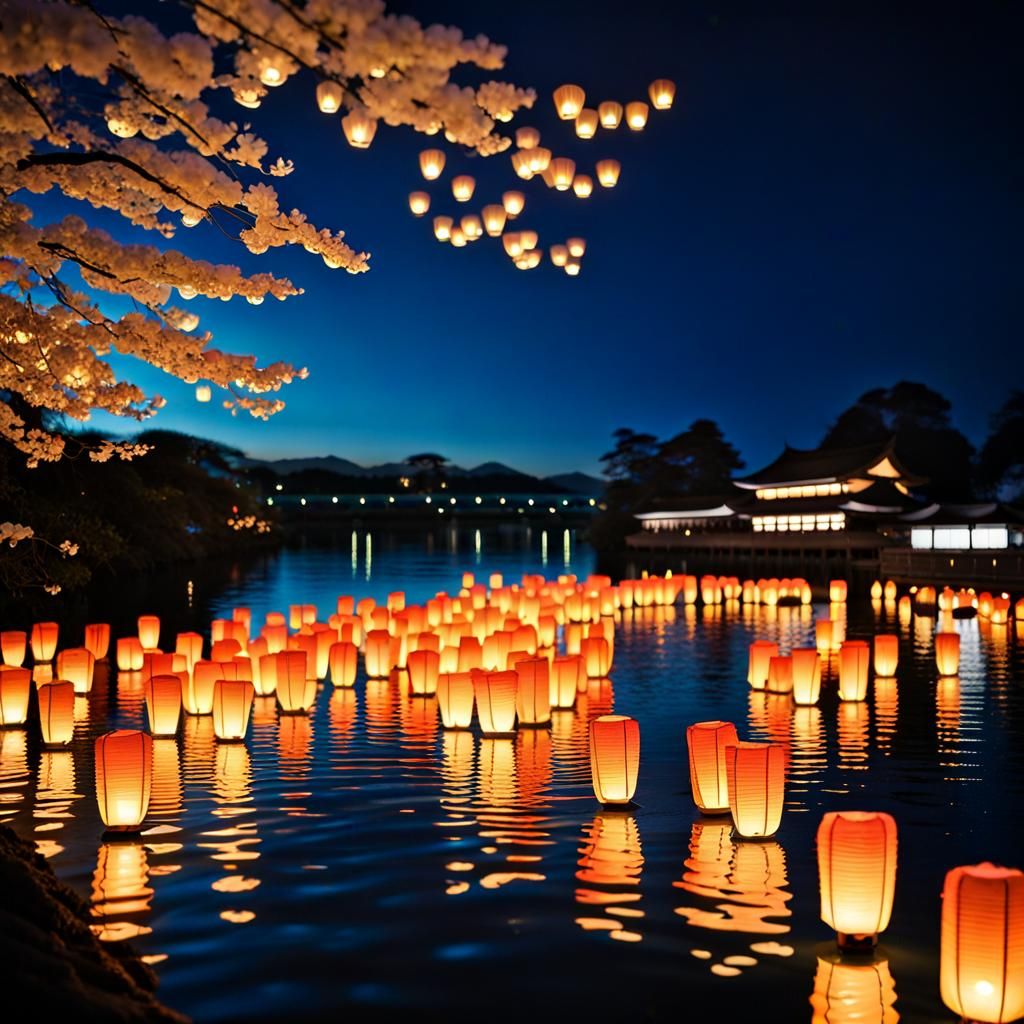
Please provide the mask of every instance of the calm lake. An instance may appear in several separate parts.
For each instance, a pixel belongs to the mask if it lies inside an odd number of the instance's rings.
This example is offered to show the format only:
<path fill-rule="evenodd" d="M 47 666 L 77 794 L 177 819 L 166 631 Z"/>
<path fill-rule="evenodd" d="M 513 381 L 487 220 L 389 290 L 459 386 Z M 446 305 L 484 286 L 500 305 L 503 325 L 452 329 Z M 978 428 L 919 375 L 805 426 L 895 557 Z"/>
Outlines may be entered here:
<path fill-rule="evenodd" d="M 1024 645 L 1009 628 L 974 619 L 956 622 L 963 646 L 959 678 L 938 680 L 933 653 L 934 616 L 899 620 L 861 595 L 833 608 L 852 639 L 890 631 L 900 635 L 899 675 L 858 704 L 837 702 L 834 663 L 825 670 L 820 705 L 808 708 L 751 691 L 746 681 L 748 644 L 774 638 L 784 648 L 814 645 L 814 624 L 830 607 L 653 608 L 624 612 L 617 627 L 611 682 L 592 683 L 573 711 L 555 712 L 550 729 L 521 729 L 513 741 L 443 730 L 434 698 L 413 698 L 360 674 L 353 690 L 322 684 L 311 716 L 278 716 L 274 698 L 258 698 L 245 744 L 217 743 L 209 716 L 187 718 L 179 738 L 155 741 L 155 788 L 144 833 L 137 842 L 105 842 L 93 788 L 93 739 L 114 727 L 146 728 L 142 686 L 100 666 L 91 696 L 79 699 L 75 740 L 68 750 L 41 751 L 37 728 L 0 730 L 0 819 L 37 844 L 61 877 L 90 899 L 104 937 L 131 940 L 161 976 L 161 999 L 199 1021 L 353 1019 L 407 1010 L 416 1019 L 704 1020 L 747 1021 L 952 1022 L 938 995 L 940 891 L 949 867 L 986 860 L 1022 867 L 1024 798 Z M 340 593 L 383 600 L 399 588 L 411 603 L 458 590 L 463 570 L 517 581 L 523 572 L 587 576 L 596 558 L 571 532 L 488 528 L 401 535 L 358 531 L 326 547 L 298 548 L 207 578 L 153 577 L 98 596 L 91 613 L 125 636 L 138 613 L 162 615 L 164 647 L 173 649 L 173 635 L 248 605 L 256 630 L 268 611 L 314 602 L 325 620 Z M 899 856 L 893 917 L 873 962 L 834 963 L 835 937 L 820 919 L 814 835 L 823 811 L 889 811 L 899 826 Z M 700 817 L 691 800 L 684 729 L 715 717 L 735 721 L 741 737 L 783 743 L 788 751 L 786 810 L 772 841 L 736 841 L 723 821 Z M 614 708 L 641 724 L 641 765 L 636 807 L 628 813 L 603 811 L 591 792 L 587 721 Z M 79 624 L 60 639 L 62 647 L 81 643 Z"/>

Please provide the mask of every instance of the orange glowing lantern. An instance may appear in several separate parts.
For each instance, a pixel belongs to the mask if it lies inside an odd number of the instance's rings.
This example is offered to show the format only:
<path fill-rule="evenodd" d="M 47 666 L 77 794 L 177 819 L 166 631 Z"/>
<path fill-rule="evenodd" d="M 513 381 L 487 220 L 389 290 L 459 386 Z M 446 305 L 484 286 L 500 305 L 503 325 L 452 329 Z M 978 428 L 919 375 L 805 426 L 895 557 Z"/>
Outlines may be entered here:
<path fill-rule="evenodd" d="M 219 740 L 234 741 L 244 740 L 247 729 L 255 694 L 254 686 L 250 681 L 221 679 L 214 684 L 213 717 L 214 733 Z"/>
<path fill-rule="evenodd" d="M 617 128 L 621 122 L 623 114 L 623 108 L 620 103 L 613 101 L 605 101 L 600 104 L 598 108 L 598 114 L 602 128 L 609 130 L 613 130 Z"/>
<path fill-rule="evenodd" d="M 815 622 L 815 633 L 816 647 L 820 654 L 825 655 L 832 651 L 835 634 L 834 623 L 828 619 L 822 619 Z"/>
<path fill-rule="evenodd" d="M 585 101 L 585 92 L 580 86 L 573 84 L 565 84 L 554 90 L 553 97 L 555 107 L 559 118 L 563 120 L 575 120 L 583 109 Z"/>
<path fill-rule="evenodd" d="M 586 674 L 590 678 L 606 678 L 610 672 L 611 664 L 611 648 L 606 638 L 602 636 L 590 636 L 582 638 L 580 646 L 580 653 L 584 661 Z"/>
<path fill-rule="evenodd" d="M 898 636 L 890 634 L 881 634 L 874 637 L 874 671 L 877 676 L 890 677 L 895 675 L 898 665 Z"/>
<path fill-rule="evenodd" d="M 593 788 L 598 801 L 605 805 L 630 804 L 635 793 L 638 777 L 640 749 L 639 723 L 627 715 L 603 715 L 591 720 L 589 730 L 590 758 Z"/>
<path fill-rule="evenodd" d="M 766 688 L 768 692 L 776 694 L 791 694 L 793 690 L 793 674 L 791 656 L 774 656 L 769 659 L 769 667 Z"/>
<path fill-rule="evenodd" d="M 145 699 L 150 730 L 150 734 L 155 737 L 171 737 L 177 734 L 182 710 L 182 684 L 180 676 L 168 674 L 152 676 L 145 683 Z"/>
<path fill-rule="evenodd" d="M 935 659 L 940 676 L 956 676 L 959 670 L 960 654 L 960 637 L 958 632 L 936 632 L 935 637 Z"/>
<path fill-rule="evenodd" d="M 593 181 L 588 175 L 578 174 L 573 178 L 572 187 L 575 195 L 580 198 L 587 198 L 593 193 Z"/>
<path fill-rule="evenodd" d="M 829 582 L 829 598 L 831 603 L 845 603 L 847 599 L 848 586 L 846 580 L 833 580 Z"/>
<path fill-rule="evenodd" d="M 141 643 L 137 637 L 118 638 L 116 646 L 116 660 L 118 669 L 122 671 L 138 671 L 142 669 L 144 661 L 144 651 Z"/>
<path fill-rule="evenodd" d="M 390 633 L 386 630 L 375 629 L 368 632 L 365 639 L 364 659 L 367 676 L 371 678 L 387 678 L 393 665 L 390 658 Z"/>
<path fill-rule="evenodd" d="M 341 119 L 342 128 L 346 139 L 353 148 L 366 149 L 370 146 L 376 133 L 378 125 L 377 119 L 361 109 L 352 110 Z"/>
<path fill-rule="evenodd" d="M 415 694 L 430 695 L 437 693 L 440 663 L 440 654 L 436 651 L 425 649 L 419 649 L 408 654 L 407 663 L 411 692 Z"/>
<path fill-rule="evenodd" d="M 305 651 L 288 650 L 277 654 L 277 672 L 276 689 L 277 699 L 282 712 L 290 714 L 307 713 L 314 703 L 317 690 L 316 678 L 308 678 L 307 656 Z"/>
<path fill-rule="evenodd" d="M 73 738 L 75 693 L 73 684 L 63 679 L 41 685 L 37 692 L 40 728 L 44 746 L 63 746 L 69 744 Z M 0 680 L 0 690 L 2 690 L 2 680 Z M 0 693 L 0 703 L 2 703 L 2 693 Z"/>
<path fill-rule="evenodd" d="M 85 625 L 84 642 L 83 646 L 90 651 L 96 661 L 106 659 L 109 650 L 111 631 L 109 623 L 99 623 Z"/>
<path fill-rule="evenodd" d="M 413 215 L 417 217 L 421 217 L 429 211 L 430 205 L 430 197 L 428 193 L 421 191 L 414 191 L 409 193 L 408 200 L 410 210 Z"/>
<path fill-rule="evenodd" d="M 334 686 L 349 687 L 354 685 L 357 672 L 358 648 L 354 643 L 341 641 L 331 645 L 329 652 L 329 665 L 331 680 Z"/>
<path fill-rule="evenodd" d="M 515 190 L 511 190 L 502 193 L 502 205 L 509 219 L 513 219 L 521 213 L 525 205 L 525 197 L 523 193 Z"/>
<path fill-rule="evenodd" d="M 423 150 L 419 155 L 419 165 L 422 176 L 427 180 L 436 180 L 443 171 L 446 160 L 446 155 L 442 150 L 436 149 Z"/>
<path fill-rule="evenodd" d="M 877 812 L 829 812 L 824 815 L 817 833 L 817 846 L 822 920 L 836 932 L 840 949 L 861 950 L 875 946 L 878 936 L 889 924 L 895 887 L 897 851 L 897 828 L 895 820 L 888 814 Z"/>
<path fill-rule="evenodd" d="M 575 174 L 575 163 L 571 158 L 559 157 L 551 160 L 549 164 L 553 178 L 553 185 L 556 190 L 567 191 L 572 185 Z"/>
<path fill-rule="evenodd" d="M 119 730 L 99 736 L 95 744 L 95 779 L 97 800 L 100 816 L 107 829 L 113 831 L 136 831 L 141 825 L 148 809 L 152 784 L 153 740 L 147 733 L 134 730 Z"/>
<path fill-rule="evenodd" d="M 597 162 L 596 169 L 598 180 L 601 186 L 607 188 L 612 188 L 617 185 L 621 171 L 621 165 L 619 161 L 614 159 L 604 159 Z"/>
<path fill-rule="evenodd" d="M 55 654 L 58 640 L 59 628 L 58 624 L 54 622 L 43 622 L 33 624 L 30 636 L 30 644 L 34 661 L 38 663 L 46 663 L 51 661 Z"/>
<path fill-rule="evenodd" d="M 791 653 L 793 692 L 794 702 L 799 705 L 815 705 L 820 697 L 821 674 L 821 658 L 816 648 L 795 648 Z"/>
<path fill-rule="evenodd" d="M 942 999 L 949 1008 L 966 1020 L 987 1024 L 998 1024 L 1019 1020 L 1024 1014 L 1024 874 L 1020 870 L 984 863 L 954 868 L 946 876 L 943 892 L 941 936 L 940 985 Z"/>
<path fill-rule="evenodd" d="M 446 216 L 436 216 L 433 220 L 433 225 L 435 238 L 440 241 L 450 241 L 453 225 L 453 218 Z"/>
<path fill-rule="evenodd" d="M 316 97 L 319 110 L 323 113 L 330 114 L 337 113 L 341 106 L 343 92 L 341 87 L 336 81 L 324 81 L 317 84 Z"/>
<path fill-rule="evenodd" d="M 268 696 L 275 693 L 277 681 L 277 656 L 278 652 L 262 654 L 258 659 L 258 670 L 254 671 L 254 677 L 253 681 L 258 696 Z"/>
<path fill-rule="evenodd" d="M 460 175 L 453 178 L 451 183 L 453 196 L 459 202 L 466 202 L 470 200 L 474 194 L 476 181 L 472 176 L 466 175 Z"/>
<path fill-rule="evenodd" d="M 91 652 L 84 648 L 71 648 L 61 652 L 57 657 L 56 664 L 56 677 L 70 681 L 74 684 L 75 692 L 80 695 L 88 694 L 92 687 L 94 675 L 95 658 Z"/>
<path fill-rule="evenodd" d="M 550 668 L 550 702 L 553 708 L 566 709 L 573 707 L 580 692 L 585 692 L 587 684 L 587 676 L 583 658 L 579 655 L 568 655 L 554 658 Z"/>
<path fill-rule="evenodd" d="M 471 673 L 447 673 L 438 675 L 437 696 L 443 724 L 446 729 L 468 729 L 472 721 L 474 702 L 474 685 Z"/>
<path fill-rule="evenodd" d="M 650 84 L 648 91 L 652 106 L 658 110 L 666 110 L 671 108 L 676 94 L 676 87 L 673 81 L 665 79 L 657 79 Z"/>
<path fill-rule="evenodd" d="M 152 615 L 143 615 L 138 618 L 137 626 L 138 630 L 138 638 L 144 650 L 158 650 L 161 624 L 159 617 Z"/>
<path fill-rule="evenodd" d="M 516 144 L 518 148 L 526 150 L 531 149 L 539 145 L 541 137 L 539 130 L 532 127 L 525 126 L 516 130 L 515 137 Z"/>
<path fill-rule="evenodd" d="M 190 673 L 196 662 L 202 660 L 203 638 L 199 633 L 191 632 L 178 633 L 174 650 L 185 658 L 187 669 Z"/>
<path fill-rule="evenodd" d="M 478 720 L 484 736 L 496 736 L 509 735 L 515 732 L 518 677 L 516 671 L 487 672 L 478 671 L 471 673 Z"/>
<path fill-rule="evenodd" d="M 524 725 L 541 725 L 549 723 L 551 719 L 550 682 L 550 666 L 547 658 L 529 658 L 517 662 L 515 669 L 517 677 L 516 708 L 519 722 Z"/>
<path fill-rule="evenodd" d="M 686 729 L 692 795 L 695 803 L 704 813 L 715 814 L 728 813 L 729 807 L 726 749 L 739 743 L 736 727 L 731 723 L 722 721 L 710 721 L 693 724 Z"/>
<path fill-rule="evenodd" d="M 866 699 L 870 650 L 866 641 L 858 640 L 849 640 L 842 643 L 839 653 L 838 680 L 838 694 L 841 701 L 860 701 Z"/>
<path fill-rule="evenodd" d="M 748 650 L 748 682 L 754 690 L 764 690 L 767 684 L 771 659 L 778 656 L 779 651 L 778 644 L 770 641 L 759 640 L 752 642 Z"/>
<path fill-rule="evenodd" d="M 593 138 L 597 131 L 599 120 L 598 110 L 589 108 L 582 108 L 575 118 L 575 127 L 576 135 L 582 139 L 589 139 Z"/>
<path fill-rule="evenodd" d="M 0 634 L 0 653 L 4 665 L 11 667 L 21 667 L 25 659 L 28 638 L 26 633 L 22 631 L 5 631 Z"/>
<path fill-rule="evenodd" d="M 32 674 L 27 668 L 12 666 L 0 666 L 0 727 L 5 727 L 23 725 L 27 719 L 32 680 Z"/>
<path fill-rule="evenodd" d="M 213 704 L 213 694 L 216 681 L 224 677 L 224 663 L 209 661 L 199 661 L 193 667 L 190 679 L 183 689 L 183 703 L 186 712 L 191 715 L 211 715 Z"/>
<path fill-rule="evenodd" d="M 504 229 L 508 214 L 504 206 L 499 204 L 489 204 L 484 207 L 482 211 L 483 225 L 488 235 L 492 237 L 499 237 L 502 233 Z"/>
<path fill-rule="evenodd" d="M 762 838 L 774 835 L 781 821 L 784 800 L 785 776 L 785 760 L 783 748 L 779 744 L 767 743 L 740 742 L 726 748 L 727 778 L 730 808 L 736 833 L 743 838 Z"/>
<path fill-rule="evenodd" d="M 626 104 L 625 111 L 625 119 L 628 127 L 634 131 L 640 131 L 646 126 L 649 110 L 648 105 L 641 101 L 636 101 Z"/>

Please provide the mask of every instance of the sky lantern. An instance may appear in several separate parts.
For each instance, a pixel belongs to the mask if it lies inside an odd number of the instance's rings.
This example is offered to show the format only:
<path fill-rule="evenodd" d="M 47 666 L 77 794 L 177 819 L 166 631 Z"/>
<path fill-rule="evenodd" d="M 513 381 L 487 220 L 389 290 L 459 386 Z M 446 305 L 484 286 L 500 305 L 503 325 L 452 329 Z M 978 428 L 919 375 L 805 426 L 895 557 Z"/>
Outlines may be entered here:
<path fill-rule="evenodd" d="M 579 692 L 586 692 L 587 678 L 583 658 L 579 655 L 566 655 L 553 658 L 549 673 L 550 691 L 549 697 L 552 707 L 558 709 L 567 709 L 574 706 Z"/>
<path fill-rule="evenodd" d="M 39 720 L 43 744 L 47 746 L 66 746 L 73 739 L 75 694 L 73 682 L 65 680 L 57 680 L 40 686 L 37 691 Z M 0 711 L 0 718 L 4 717 Z"/>
<path fill-rule="evenodd" d="M 421 217 L 429 211 L 430 205 L 430 197 L 428 193 L 421 191 L 414 191 L 409 194 L 408 200 L 410 210 L 414 216 Z"/>
<path fill-rule="evenodd" d="M 459 202 L 466 202 L 470 200 L 474 194 L 476 182 L 472 176 L 468 175 L 458 175 L 453 178 L 451 184 L 453 196 Z"/>
<path fill-rule="evenodd" d="M 583 108 L 576 117 L 575 122 L 575 128 L 577 136 L 582 139 L 592 139 L 596 134 L 599 122 L 599 116 L 597 110 L 589 108 Z"/>
<path fill-rule="evenodd" d="M 277 699 L 282 712 L 289 714 L 298 714 L 307 713 L 315 701 L 317 689 L 316 678 L 309 678 L 306 652 L 295 650 L 280 652 L 277 656 L 277 681 L 276 689 Z"/>
<path fill-rule="evenodd" d="M 489 236 L 494 237 L 499 237 L 504 229 L 508 214 L 504 206 L 500 204 L 488 204 L 482 209 L 483 226 Z"/>
<path fill-rule="evenodd" d="M 468 241 L 474 241 L 481 237 L 483 233 L 483 227 L 479 216 L 475 214 L 466 214 L 460 220 L 460 227 Z"/>
<path fill-rule="evenodd" d="M 519 232 L 519 240 L 523 251 L 535 249 L 539 240 L 538 232 L 531 229 L 524 229 Z"/>
<path fill-rule="evenodd" d="M 529 180 L 533 178 L 535 173 L 532 166 L 531 151 L 527 150 L 522 150 L 512 154 L 511 157 L 512 166 L 517 176 L 524 180 Z"/>
<path fill-rule="evenodd" d="M 515 141 L 518 148 L 522 150 L 528 150 L 534 148 L 539 145 L 541 137 L 539 130 L 533 127 L 525 126 L 517 129 L 515 135 Z"/>
<path fill-rule="evenodd" d="M 574 178 L 572 184 L 573 190 L 577 197 L 582 198 L 587 198 L 593 193 L 593 180 L 588 175 L 582 174 L 577 174 Z"/>
<path fill-rule="evenodd" d="M 586 241 L 581 237 L 572 237 L 567 239 L 566 243 L 570 256 L 576 259 L 580 259 L 585 254 L 586 248 Z"/>
<path fill-rule="evenodd" d="M 937 632 L 934 639 L 935 643 L 935 659 L 940 676 L 954 676 L 959 672 L 960 650 L 960 637 L 958 632 Z"/>
<path fill-rule="evenodd" d="M 549 253 L 552 264 L 558 267 L 564 267 L 568 259 L 568 251 L 567 246 L 560 244 L 550 246 Z"/>
<path fill-rule="evenodd" d="M 792 659 L 788 656 L 774 656 L 769 659 L 768 676 L 766 684 L 767 691 L 774 694 L 791 694 L 793 689 L 793 682 Z"/>
<path fill-rule="evenodd" d="M 137 671 L 143 669 L 144 651 L 141 643 L 137 637 L 125 637 L 117 639 L 116 648 L 116 660 L 117 668 L 122 671 Z"/>
<path fill-rule="evenodd" d="M 478 720 L 484 736 L 504 736 L 514 733 L 516 721 L 516 702 L 518 683 L 517 671 L 484 672 L 479 670 L 471 673 Z"/>
<path fill-rule="evenodd" d="M 357 671 L 358 649 L 357 645 L 351 642 L 340 641 L 331 645 L 329 652 L 329 667 L 331 679 L 334 686 L 349 687 L 354 685 Z"/>
<path fill-rule="evenodd" d="M 95 743 L 95 784 L 100 817 L 109 831 L 136 831 L 141 825 L 148 809 L 152 784 L 153 740 L 147 733 L 135 730 L 117 730 L 98 737 Z"/>
<path fill-rule="evenodd" d="M 437 693 L 440 661 L 440 654 L 436 651 L 425 649 L 418 649 L 408 654 L 407 663 L 411 693 L 421 695 L 431 695 Z"/>
<path fill-rule="evenodd" d="M 675 83 L 666 79 L 657 79 L 650 84 L 648 91 L 652 106 L 658 110 L 666 110 L 671 108 L 675 97 L 676 89 Z"/>
<path fill-rule="evenodd" d="M 634 131 L 640 131 L 645 127 L 647 122 L 649 109 L 647 104 L 641 101 L 635 101 L 626 104 L 625 111 L 625 119 L 628 127 Z"/>
<path fill-rule="evenodd" d="M 95 658 L 89 650 L 83 647 L 66 649 L 57 656 L 56 665 L 56 678 L 68 680 L 74 684 L 76 694 L 83 695 L 88 694 L 92 687 L 94 675 Z"/>
<path fill-rule="evenodd" d="M 155 737 L 170 737 L 176 735 L 181 717 L 182 703 L 182 682 L 178 675 L 167 674 L 152 676 L 145 683 L 145 698 L 150 734 Z"/>
<path fill-rule="evenodd" d="M 614 159 L 609 158 L 598 161 L 596 165 L 596 172 L 598 180 L 601 186 L 607 188 L 611 188 L 617 186 L 621 171 L 621 165 L 619 161 Z"/>
<path fill-rule="evenodd" d="M 239 741 L 245 738 L 255 694 L 254 686 L 251 681 L 222 679 L 215 682 L 212 714 L 214 733 L 218 740 L 227 741 Z"/>
<path fill-rule="evenodd" d="M 378 124 L 377 119 L 362 110 L 352 110 L 341 119 L 342 128 L 346 139 L 353 148 L 362 149 L 369 149 L 377 130 Z"/>
<path fill-rule="evenodd" d="M 502 205 L 509 219 L 513 219 L 519 215 L 524 208 L 525 202 L 525 197 L 522 192 L 514 190 L 510 190 L 502 193 Z"/>
<path fill-rule="evenodd" d="M 574 120 L 584 107 L 585 99 L 585 92 L 580 86 L 572 84 L 565 84 L 554 90 L 553 96 L 555 108 L 559 118 L 563 120 Z"/>
<path fill-rule="evenodd" d="M 898 663 L 898 636 L 890 634 L 879 634 L 874 637 L 874 671 L 877 676 L 890 677 L 896 674 Z"/>
<path fill-rule="evenodd" d="M 553 178 L 553 187 L 557 190 L 566 192 L 572 185 L 575 174 L 575 163 L 571 158 L 560 157 L 551 160 L 550 167 Z"/>
<path fill-rule="evenodd" d="M 437 149 L 428 149 L 420 152 L 419 157 L 419 165 L 422 176 L 429 181 L 435 180 L 442 174 L 446 160 L 446 156 L 443 150 Z"/>
<path fill-rule="evenodd" d="M 778 644 L 771 641 L 761 640 L 756 640 L 750 644 L 748 651 L 748 672 L 747 681 L 754 690 L 764 690 L 767 684 L 771 658 L 778 656 L 779 651 Z"/>
<path fill-rule="evenodd" d="M 866 699 L 870 648 L 865 640 L 847 640 L 842 643 L 839 652 L 838 681 L 838 693 L 841 701 L 860 701 Z"/>
<path fill-rule="evenodd" d="M 817 831 L 817 852 L 822 920 L 837 933 L 839 948 L 851 951 L 869 949 L 876 944 L 878 935 L 889 925 L 895 888 L 897 853 L 897 825 L 888 813 L 846 811 L 825 813 Z"/>
<path fill-rule="evenodd" d="M 519 722 L 524 725 L 546 725 L 551 721 L 550 678 L 550 667 L 547 657 L 523 659 L 516 664 L 515 671 L 517 676 L 516 707 Z"/>
<path fill-rule="evenodd" d="M 102 660 L 106 658 L 109 651 L 111 632 L 110 623 L 97 623 L 85 625 L 83 646 L 91 652 L 95 660 Z"/>
<path fill-rule="evenodd" d="M 1001 1024 L 1017 1020 L 1024 1016 L 1024 873 L 1017 869 L 1000 867 L 990 863 L 957 867 L 947 873 L 942 898 L 940 977 L 941 996 L 946 1006 L 966 1020 L 983 1024 Z"/>
<path fill-rule="evenodd" d="M 27 668 L 12 666 L 1 666 L 0 671 L 0 727 L 18 726 L 24 724 L 27 720 L 32 680 L 32 674 Z"/>
<path fill-rule="evenodd" d="M 451 231 L 450 240 L 451 245 L 455 248 L 460 248 L 465 247 L 468 243 L 468 239 L 460 226 L 454 226 Z"/>
<path fill-rule="evenodd" d="M 472 673 L 455 673 L 439 674 L 437 686 L 437 697 L 443 725 L 447 729 L 467 729 L 471 726 L 474 704 L 474 687 Z"/>
<path fill-rule="evenodd" d="M 695 803 L 701 811 L 711 814 L 728 813 L 729 808 L 726 749 L 739 743 L 736 727 L 731 723 L 717 720 L 697 723 L 688 727 L 686 733 L 692 794 Z"/>
<path fill-rule="evenodd" d="M 335 81 L 323 81 L 318 84 L 316 90 L 316 98 L 318 107 L 321 112 L 327 114 L 335 114 L 340 110 L 342 98 L 342 87 Z"/>
<path fill-rule="evenodd" d="M 779 744 L 742 742 L 726 747 L 727 778 L 730 808 L 733 817 L 735 832 L 743 838 L 765 838 L 774 835 L 780 825 L 783 808 L 785 781 L 785 760 L 783 748 Z"/>
<path fill-rule="evenodd" d="M 46 663 L 52 660 L 56 651 L 59 633 L 59 625 L 54 622 L 38 622 L 32 625 L 29 641 L 35 663 Z"/>
<path fill-rule="evenodd" d="M 22 631 L 5 631 L 0 634 L 0 652 L 4 665 L 12 667 L 19 667 L 24 663 L 28 640 L 27 634 Z"/>
<path fill-rule="evenodd" d="M 144 650 L 153 650 L 159 648 L 160 628 L 160 620 L 158 616 L 152 615 L 143 615 L 138 617 L 137 624 L 137 634 Z"/>
<path fill-rule="evenodd" d="M 453 218 L 446 216 L 436 216 L 433 220 L 433 226 L 435 238 L 440 241 L 450 241 L 453 224 Z"/>
<path fill-rule="evenodd" d="M 639 723 L 628 715 L 601 715 L 591 720 L 589 728 L 590 761 L 594 793 L 599 802 L 606 805 L 629 804 L 635 794 L 638 778 L 640 747 Z"/>
<path fill-rule="evenodd" d="M 615 101 L 606 101 L 599 104 L 598 111 L 601 127 L 608 130 L 613 130 L 617 128 L 621 122 L 623 114 L 623 108 L 621 104 Z"/>
<path fill-rule="evenodd" d="M 816 648 L 795 648 L 791 652 L 793 690 L 792 690 L 794 702 L 799 705 L 812 705 L 817 703 L 820 695 L 821 675 L 821 658 Z"/>
<path fill-rule="evenodd" d="M 831 580 L 829 583 L 829 598 L 831 603 L 845 603 L 847 599 L 848 587 L 846 580 Z"/>
<path fill-rule="evenodd" d="M 577 259 L 568 259 L 564 265 L 564 270 L 567 275 L 572 276 L 578 276 L 581 270 L 581 262 Z"/>

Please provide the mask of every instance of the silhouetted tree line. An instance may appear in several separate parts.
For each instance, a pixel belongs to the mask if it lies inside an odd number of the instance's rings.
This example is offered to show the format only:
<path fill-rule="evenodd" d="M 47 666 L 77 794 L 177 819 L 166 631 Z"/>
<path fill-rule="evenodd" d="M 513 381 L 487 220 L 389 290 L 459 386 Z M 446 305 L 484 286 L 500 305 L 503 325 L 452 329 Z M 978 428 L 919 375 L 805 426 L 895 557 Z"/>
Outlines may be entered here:
<path fill-rule="evenodd" d="M 820 442 L 822 448 L 844 448 L 894 439 L 897 457 L 913 472 L 929 478 L 921 493 L 934 500 L 951 502 L 992 499 L 1024 504 L 1024 392 L 1015 390 L 992 418 L 989 436 L 979 452 L 952 423 L 950 401 L 921 383 L 902 381 L 890 387 L 871 389 L 837 417 Z M 745 464 L 715 421 L 699 419 L 681 433 L 665 441 L 624 427 L 614 432 L 615 446 L 600 459 L 610 480 L 606 498 L 607 511 L 593 524 L 592 539 L 599 546 L 613 546 L 636 529 L 635 513 L 647 507 L 654 498 L 701 495 L 724 500 L 735 491 L 730 479 Z"/>

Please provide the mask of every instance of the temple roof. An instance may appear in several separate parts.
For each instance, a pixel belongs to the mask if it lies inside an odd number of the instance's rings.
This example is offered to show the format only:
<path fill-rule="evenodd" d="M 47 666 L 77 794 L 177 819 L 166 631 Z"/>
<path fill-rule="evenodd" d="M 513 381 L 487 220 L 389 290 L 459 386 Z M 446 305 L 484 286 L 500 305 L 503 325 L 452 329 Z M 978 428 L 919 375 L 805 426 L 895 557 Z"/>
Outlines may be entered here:
<path fill-rule="evenodd" d="M 847 448 L 802 450 L 787 446 L 778 458 L 760 470 L 733 481 L 738 487 L 749 490 L 768 487 L 839 482 L 854 478 L 898 479 L 908 487 L 923 484 L 926 479 L 915 475 L 904 467 L 895 454 L 893 437 L 885 441 Z"/>
<path fill-rule="evenodd" d="M 934 503 L 920 509 L 906 513 L 900 518 L 909 524 L 929 526 L 950 525 L 996 524 L 1001 525 L 1024 524 L 1024 510 L 1001 502 L 965 504 L 942 504 Z"/>

